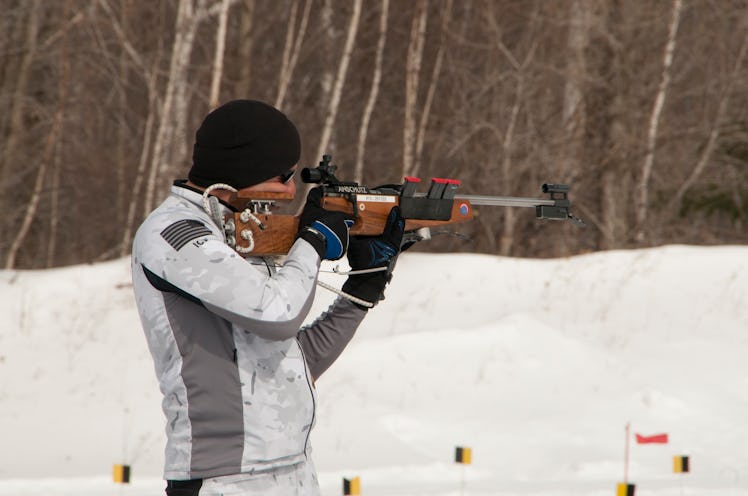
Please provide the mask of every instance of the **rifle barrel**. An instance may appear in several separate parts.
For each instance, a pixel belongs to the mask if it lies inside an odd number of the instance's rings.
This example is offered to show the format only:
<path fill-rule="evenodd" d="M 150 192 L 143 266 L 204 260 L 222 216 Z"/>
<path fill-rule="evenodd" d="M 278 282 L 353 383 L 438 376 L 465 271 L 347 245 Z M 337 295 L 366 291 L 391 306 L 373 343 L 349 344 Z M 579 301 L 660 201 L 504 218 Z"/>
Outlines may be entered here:
<path fill-rule="evenodd" d="M 555 201 L 551 199 L 546 199 L 519 197 L 495 196 L 471 195 L 456 195 L 455 198 L 457 200 L 461 199 L 469 201 L 473 205 L 499 206 L 518 207 L 535 207 L 541 205 L 556 205 Z"/>

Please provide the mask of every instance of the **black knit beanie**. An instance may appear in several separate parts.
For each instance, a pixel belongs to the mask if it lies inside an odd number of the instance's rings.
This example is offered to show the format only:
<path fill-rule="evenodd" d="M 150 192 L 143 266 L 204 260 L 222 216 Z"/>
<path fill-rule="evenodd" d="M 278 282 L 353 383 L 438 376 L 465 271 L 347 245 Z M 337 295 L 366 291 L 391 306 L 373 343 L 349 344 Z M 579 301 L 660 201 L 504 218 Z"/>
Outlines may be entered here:
<path fill-rule="evenodd" d="M 263 102 L 252 100 L 234 100 L 215 109 L 207 115 L 196 133 L 193 151 L 193 164 L 188 176 L 190 181 L 202 187 L 207 187 L 216 183 L 226 183 L 238 189 L 257 184 L 286 172 L 299 162 L 300 154 L 300 138 L 296 127 L 282 112 Z"/>

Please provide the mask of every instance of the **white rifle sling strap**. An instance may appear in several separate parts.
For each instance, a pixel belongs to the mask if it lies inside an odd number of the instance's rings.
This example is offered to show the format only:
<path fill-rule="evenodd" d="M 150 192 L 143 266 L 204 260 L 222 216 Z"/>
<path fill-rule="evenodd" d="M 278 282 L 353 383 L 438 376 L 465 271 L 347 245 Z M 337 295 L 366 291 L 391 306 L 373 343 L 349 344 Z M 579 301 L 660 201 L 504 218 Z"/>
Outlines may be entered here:
<path fill-rule="evenodd" d="M 322 287 L 364 307 L 371 308 L 375 306 L 375 303 L 358 298 L 343 291 L 333 286 L 318 280 L 317 284 Z M 340 275 L 352 275 L 369 273 L 387 271 L 389 267 L 380 267 L 350 271 L 341 271 L 337 266 L 333 269 L 333 273 Z"/>

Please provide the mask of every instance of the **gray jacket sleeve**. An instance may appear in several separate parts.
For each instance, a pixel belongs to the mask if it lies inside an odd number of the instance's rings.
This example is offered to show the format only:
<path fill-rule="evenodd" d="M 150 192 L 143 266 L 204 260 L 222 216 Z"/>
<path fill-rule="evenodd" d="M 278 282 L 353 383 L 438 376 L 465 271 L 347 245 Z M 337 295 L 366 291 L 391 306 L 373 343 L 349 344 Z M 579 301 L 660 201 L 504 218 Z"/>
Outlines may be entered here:
<path fill-rule="evenodd" d="M 316 379 L 336 360 L 353 337 L 358 327 L 366 315 L 367 311 L 357 306 L 347 299 L 338 297 L 326 312 L 322 314 L 311 324 L 301 329 L 297 337 L 306 358 L 312 376 Z"/>

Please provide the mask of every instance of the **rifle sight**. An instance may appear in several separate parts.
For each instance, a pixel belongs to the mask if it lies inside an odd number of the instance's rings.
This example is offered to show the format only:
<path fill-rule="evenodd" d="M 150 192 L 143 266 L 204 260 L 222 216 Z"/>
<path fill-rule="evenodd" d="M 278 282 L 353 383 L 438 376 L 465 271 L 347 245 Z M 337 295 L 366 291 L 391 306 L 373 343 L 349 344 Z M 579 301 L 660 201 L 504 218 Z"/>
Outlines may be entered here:
<path fill-rule="evenodd" d="M 316 168 L 306 168 L 302 169 L 301 174 L 302 181 L 305 183 L 326 184 L 338 184 L 339 182 L 334 174 L 337 169 L 337 166 L 331 164 L 332 156 L 330 155 L 323 155 L 322 160 Z"/>
<path fill-rule="evenodd" d="M 570 186 L 563 184 L 542 184 L 542 191 L 545 193 L 568 193 L 570 190 Z"/>

